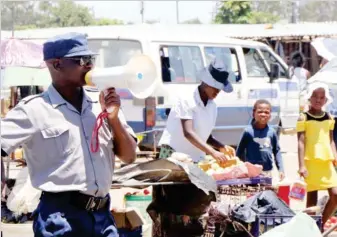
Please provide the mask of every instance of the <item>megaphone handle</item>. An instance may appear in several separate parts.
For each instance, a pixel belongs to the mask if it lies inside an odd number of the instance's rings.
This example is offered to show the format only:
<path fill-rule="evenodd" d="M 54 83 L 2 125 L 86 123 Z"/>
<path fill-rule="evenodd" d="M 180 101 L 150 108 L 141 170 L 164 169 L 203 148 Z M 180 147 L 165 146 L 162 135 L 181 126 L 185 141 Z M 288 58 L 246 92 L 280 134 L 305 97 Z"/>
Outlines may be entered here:
<path fill-rule="evenodd" d="M 111 106 L 113 107 L 110 107 L 106 108 L 106 111 L 109 113 L 113 113 L 115 109 L 115 107 Z M 103 90 L 104 97 L 105 95 L 106 97 L 108 93 L 108 89 L 107 89 Z"/>

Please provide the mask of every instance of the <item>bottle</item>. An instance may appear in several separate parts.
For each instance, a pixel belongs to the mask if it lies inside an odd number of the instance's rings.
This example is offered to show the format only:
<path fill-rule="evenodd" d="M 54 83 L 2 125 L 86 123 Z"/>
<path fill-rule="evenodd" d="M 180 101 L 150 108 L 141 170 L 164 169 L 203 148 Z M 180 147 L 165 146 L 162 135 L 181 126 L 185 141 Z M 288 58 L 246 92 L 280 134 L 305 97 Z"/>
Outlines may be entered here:
<path fill-rule="evenodd" d="M 307 186 L 305 182 L 301 180 L 296 180 L 291 186 L 290 193 L 289 191 L 290 208 L 296 212 L 302 212 L 306 207 L 306 202 L 305 202 Z"/>
<path fill-rule="evenodd" d="M 304 181 L 300 180 L 298 180 L 293 183 L 289 194 L 289 198 L 296 199 L 294 200 L 304 201 L 304 200 L 306 196 L 306 191 L 307 185 Z"/>

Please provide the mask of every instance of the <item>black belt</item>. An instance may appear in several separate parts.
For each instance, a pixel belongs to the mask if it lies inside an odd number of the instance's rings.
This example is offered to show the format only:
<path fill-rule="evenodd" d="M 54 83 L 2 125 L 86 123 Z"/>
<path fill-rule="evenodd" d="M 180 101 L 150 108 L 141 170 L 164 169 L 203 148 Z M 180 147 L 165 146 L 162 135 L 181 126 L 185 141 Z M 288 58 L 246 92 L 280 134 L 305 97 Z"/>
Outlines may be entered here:
<path fill-rule="evenodd" d="M 42 191 L 42 197 L 60 198 L 64 197 L 69 198 L 69 203 L 81 209 L 84 209 L 88 211 L 97 211 L 106 208 L 109 202 L 109 195 L 106 196 L 102 198 L 103 197 L 96 197 L 80 193 L 81 192 L 75 192 L 73 191 L 56 193 L 46 192 Z"/>

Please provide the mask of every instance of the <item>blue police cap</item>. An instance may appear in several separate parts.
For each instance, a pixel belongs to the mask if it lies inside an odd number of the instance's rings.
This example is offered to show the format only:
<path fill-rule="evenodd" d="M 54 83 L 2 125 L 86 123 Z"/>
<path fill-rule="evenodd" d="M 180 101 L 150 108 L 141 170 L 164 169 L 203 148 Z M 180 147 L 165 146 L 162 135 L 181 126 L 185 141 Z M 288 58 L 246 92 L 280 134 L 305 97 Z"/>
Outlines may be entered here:
<path fill-rule="evenodd" d="M 67 33 L 65 34 L 56 36 L 46 41 L 43 46 L 43 50 L 44 60 L 59 58 L 71 57 L 86 56 L 97 55 L 88 49 L 88 42 L 86 37 L 84 34 L 76 33 Z"/>

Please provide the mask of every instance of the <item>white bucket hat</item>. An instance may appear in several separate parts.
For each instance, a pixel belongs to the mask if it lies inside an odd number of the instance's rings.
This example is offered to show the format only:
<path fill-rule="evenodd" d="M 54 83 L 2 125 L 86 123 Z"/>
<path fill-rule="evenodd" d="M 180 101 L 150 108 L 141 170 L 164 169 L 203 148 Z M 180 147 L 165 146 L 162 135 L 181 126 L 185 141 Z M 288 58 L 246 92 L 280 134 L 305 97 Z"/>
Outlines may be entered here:
<path fill-rule="evenodd" d="M 217 89 L 222 90 L 227 93 L 233 92 L 233 88 L 231 84 L 228 79 L 231 73 L 232 73 L 228 68 L 228 66 L 224 64 L 221 60 L 217 60 L 216 57 L 210 64 L 210 65 L 202 70 L 197 74 L 197 78 L 205 83 L 209 86 Z"/>
<path fill-rule="evenodd" d="M 311 97 L 313 93 L 316 89 L 320 88 L 324 89 L 326 98 L 327 98 L 327 101 L 325 105 L 331 104 L 333 100 L 330 94 L 328 85 L 325 83 L 317 81 L 314 82 L 309 84 L 308 86 L 307 93 L 305 97 L 306 100 L 310 100 Z"/>

